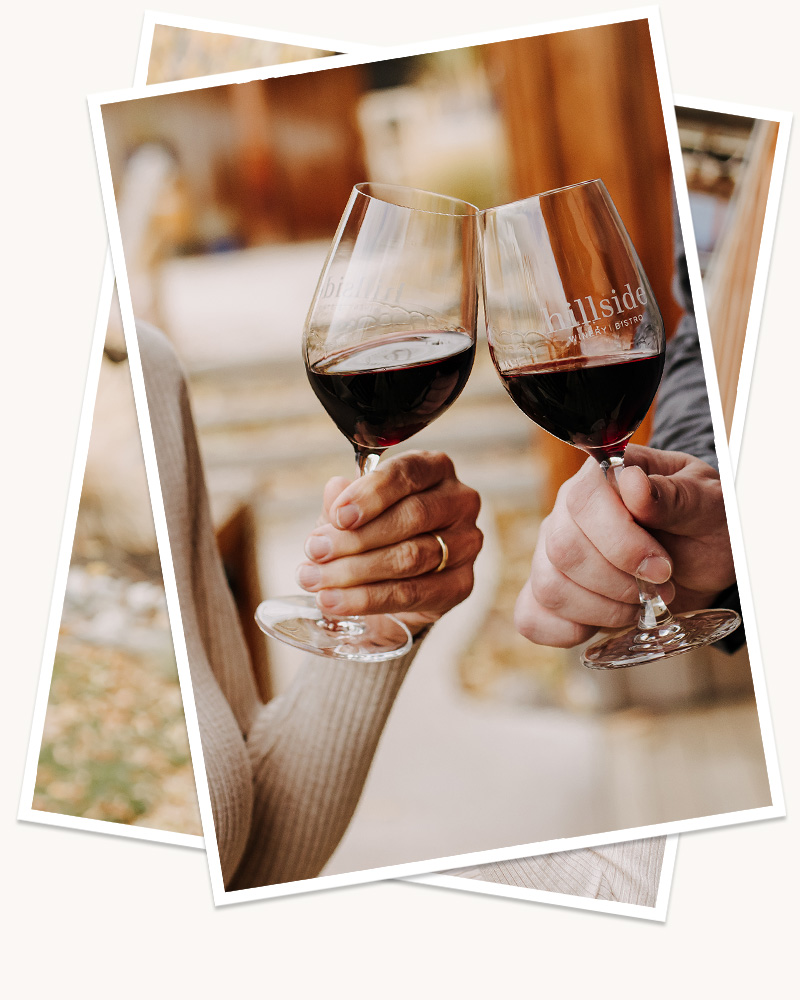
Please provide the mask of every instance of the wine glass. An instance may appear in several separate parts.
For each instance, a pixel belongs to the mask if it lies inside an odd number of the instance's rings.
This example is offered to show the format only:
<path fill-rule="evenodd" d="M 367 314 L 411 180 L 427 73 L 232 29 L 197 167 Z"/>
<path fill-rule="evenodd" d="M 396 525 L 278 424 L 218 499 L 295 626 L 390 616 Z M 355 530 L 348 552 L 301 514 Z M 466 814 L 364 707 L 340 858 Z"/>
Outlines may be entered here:
<path fill-rule="evenodd" d="M 353 446 L 360 476 L 370 473 L 387 447 L 408 439 L 448 409 L 464 388 L 474 361 L 477 311 L 477 208 L 458 199 L 398 186 L 362 182 L 354 187 L 322 271 L 305 323 L 303 342 L 304 359 L 310 384 L 326 411 Z M 256 620 L 264 632 L 287 643 L 323 656 L 362 661 L 380 661 L 402 656 L 413 642 L 407 627 L 391 614 L 356 617 L 323 616 L 311 594 L 263 601 L 256 610 Z"/>
<path fill-rule="evenodd" d="M 617 475 L 624 466 L 623 451 L 656 396 L 664 364 L 665 337 L 662 319 L 649 282 L 604 183 L 597 179 L 561 188 L 485 212 L 481 214 L 483 295 L 490 352 L 503 384 L 517 406 L 546 431 L 595 457 L 611 485 L 619 495 Z M 710 609 L 672 615 L 654 585 L 637 578 L 642 609 L 636 625 L 608 634 L 585 649 L 581 657 L 584 666 L 601 669 L 624 667 L 676 655 L 720 640 L 740 625 L 739 615 L 728 609 Z"/>

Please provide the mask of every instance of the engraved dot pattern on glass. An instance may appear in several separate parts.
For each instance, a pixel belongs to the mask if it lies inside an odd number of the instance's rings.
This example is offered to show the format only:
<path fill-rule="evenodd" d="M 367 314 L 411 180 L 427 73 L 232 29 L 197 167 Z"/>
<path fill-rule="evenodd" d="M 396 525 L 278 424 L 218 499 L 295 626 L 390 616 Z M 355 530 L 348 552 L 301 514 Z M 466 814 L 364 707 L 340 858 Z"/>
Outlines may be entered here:
<path fill-rule="evenodd" d="M 477 208 L 458 199 L 398 186 L 362 182 L 354 187 L 321 274 L 304 327 L 303 356 L 311 387 L 333 421 L 353 446 L 360 475 L 370 473 L 387 447 L 404 442 L 451 407 L 465 386 L 474 361 L 477 312 Z M 408 652 L 412 639 L 405 625 L 392 615 L 338 618 L 321 614 L 312 595 L 302 595 L 261 602 L 255 616 L 261 630 L 283 641 L 323 656 L 366 661 L 392 659 Z"/>
<path fill-rule="evenodd" d="M 481 213 L 482 278 L 488 341 L 494 364 L 509 395 L 524 413 L 552 435 L 586 452 L 599 462 L 611 486 L 619 493 L 616 476 L 624 466 L 624 449 L 655 398 L 664 365 L 665 339 L 662 317 L 644 270 L 604 183 L 596 178 Z M 642 606 L 637 625 L 605 635 L 582 653 L 583 665 L 597 669 L 623 667 L 672 656 L 718 641 L 741 624 L 738 614 L 723 608 L 672 615 L 652 584 L 637 579 Z"/>

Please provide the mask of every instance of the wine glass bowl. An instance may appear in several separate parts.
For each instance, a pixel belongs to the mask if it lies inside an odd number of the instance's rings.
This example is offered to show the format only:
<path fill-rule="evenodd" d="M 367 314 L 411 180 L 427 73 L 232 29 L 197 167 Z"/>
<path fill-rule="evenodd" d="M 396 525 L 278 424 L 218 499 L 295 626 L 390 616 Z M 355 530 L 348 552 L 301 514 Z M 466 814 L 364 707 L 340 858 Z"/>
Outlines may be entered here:
<path fill-rule="evenodd" d="M 303 358 L 310 385 L 332 420 L 353 446 L 360 475 L 371 472 L 384 450 L 411 437 L 450 407 L 464 388 L 474 361 L 477 313 L 477 208 L 458 199 L 394 185 L 363 183 L 354 187 L 320 276 L 306 319 L 303 335 Z M 410 649 L 411 637 L 404 624 L 391 615 L 339 618 L 322 616 L 313 597 L 306 595 L 261 602 L 255 614 L 261 630 L 283 641 L 321 655 L 368 661 L 392 659 Z"/>
<path fill-rule="evenodd" d="M 466 383 L 474 359 L 477 310 L 477 208 L 446 196 L 390 185 L 365 183 L 356 185 L 323 271 L 306 321 L 304 351 L 307 375 L 318 398 L 362 460 L 365 453 L 379 454 L 388 447 L 404 441 L 440 415 L 455 401 Z"/>
<path fill-rule="evenodd" d="M 532 420 L 557 437 L 605 461 L 619 454 L 644 418 L 657 390 L 663 368 L 665 340 L 663 322 L 648 281 L 602 181 L 589 181 L 483 212 L 483 280 L 488 342 L 494 365 L 513 400 Z"/>
<path fill-rule="evenodd" d="M 506 390 L 520 409 L 546 431 L 597 459 L 618 495 L 616 476 L 623 466 L 625 447 L 643 420 L 656 395 L 664 366 L 665 338 L 663 321 L 649 282 L 618 213 L 601 179 L 564 187 L 481 213 L 481 252 L 484 307 L 490 353 Z M 638 624 L 593 643 L 582 655 L 583 664 L 596 669 L 629 666 L 677 654 L 719 640 L 741 624 L 736 612 L 717 609 L 672 616 L 652 583 L 637 579 L 642 606 Z"/>

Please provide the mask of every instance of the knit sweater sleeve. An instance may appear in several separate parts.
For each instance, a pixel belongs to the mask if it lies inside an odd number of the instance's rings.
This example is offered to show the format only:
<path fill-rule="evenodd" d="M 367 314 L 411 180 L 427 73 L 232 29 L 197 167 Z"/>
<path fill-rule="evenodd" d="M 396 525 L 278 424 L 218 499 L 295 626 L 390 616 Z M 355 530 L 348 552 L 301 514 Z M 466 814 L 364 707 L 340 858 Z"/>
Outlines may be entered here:
<path fill-rule="evenodd" d="M 444 874 L 542 891 L 651 907 L 656 905 L 666 837 L 657 837 L 603 846 L 498 862 L 485 865 L 450 870 Z"/>
<path fill-rule="evenodd" d="M 397 660 L 380 663 L 360 663 L 311 657 L 285 695 L 264 706 L 250 730 L 247 743 L 253 776 L 254 800 L 250 834 L 244 856 L 229 887 L 234 890 L 317 877 L 336 848 L 353 816 L 389 713 L 419 644 L 419 639 L 409 653 Z"/>
<path fill-rule="evenodd" d="M 172 557 L 223 879 L 229 890 L 316 877 L 337 846 L 353 814 L 391 707 L 422 639 L 421 634 L 405 657 L 385 663 L 366 664 L 310 657 L 289 690 L 264 706 L 258 698 L 248 653 L 215 540 L 202 465 L 184 373 L 166 337 L 150 325 L 137 322 L 137 331 Z"/>

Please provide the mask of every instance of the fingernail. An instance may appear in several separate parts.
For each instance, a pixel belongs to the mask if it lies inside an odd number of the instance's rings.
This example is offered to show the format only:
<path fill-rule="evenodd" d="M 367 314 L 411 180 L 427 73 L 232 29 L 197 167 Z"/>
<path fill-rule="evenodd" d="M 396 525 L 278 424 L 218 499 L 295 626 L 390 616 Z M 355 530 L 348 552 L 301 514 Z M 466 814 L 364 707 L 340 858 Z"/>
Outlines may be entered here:
<path fill-rule="evenodd" d="M 340 529 L 345 530 L 352 528 L 357 522 L 360 516 L 360 512 L 357 506 L 352 503 L 347 503 L 338 509 L 335 516 L 336 523 Z"/>
<path fill-rule="evenodd" d="M 670 578 L 672 570 L 668 560 L 659 556 L 651 556 L 642 561 L 637 569 L 636 574 L 641 579 L 654 584 L 663 584 Z"/>
<path fill-rule="evenodd" d="M 632 469 L 636 469 L 638 474 L 645 479 L 648 488 L 652 499 L 657 501 L 659 498 L 659 492 L 657 487 L 644 470 L 637 466 L 631 465 L 633 466 L 626 466 L 626 471 L 628 468 Z"/>
<path fill-rule="evenodd" d="M 676 591 L 673 583 L 669 581 L 667 583 L 659 586 L 658 588 L 658 592 L 662 599 L 666 604 L 670 604 L 674 599 Z"/>
<path fill-rule="evenodd" d="M 298 568 L 296 574 L 296 579 L 299 585 L 304 588 L 308 588 L 316 586 L 321 582 L 321 571 L 318 567 L 313 565 L 301 564 Z"/>
<path fill-rule="evenodd" d="M 322 610 L 329 611 L 335 611 L 341 599 L 341 591 L 336 588 L 331 590 L 325 590 L 316 595 L 316 600 L 317 604 Z"/>
<path fill-rule="evenodd" d="M 304 551 L 308 557 L 313 560 L 320 560 L 326 558 L 331 554 L 332 546 L 330 539 L 323 535 L 311 535 L 307 540 L 304 547 Z"/>

